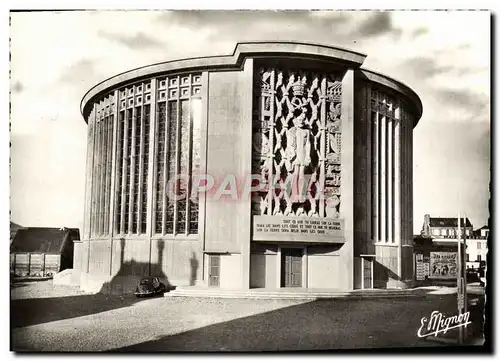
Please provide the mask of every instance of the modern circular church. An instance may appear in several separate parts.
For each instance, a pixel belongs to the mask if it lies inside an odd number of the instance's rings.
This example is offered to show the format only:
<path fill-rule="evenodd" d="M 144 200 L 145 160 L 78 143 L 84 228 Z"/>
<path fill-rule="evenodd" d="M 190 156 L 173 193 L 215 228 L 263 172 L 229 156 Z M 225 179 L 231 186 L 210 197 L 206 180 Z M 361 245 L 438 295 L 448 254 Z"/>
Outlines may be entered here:
<path fill-rule="evenodd" d="M 246 42 L 237 44 L 232 55 L 186 59 L 150 65 L 117 75 L 96 85 L 82 98 L 81 111 L 88 128 L 84 225 L 82 241 L 75 244 L 74 271 L 83 289 L 107 292 L 132 292 L 140 276 L 157 276 L 172 285 L 238 289 L 259 288 L 275 289 L 287 287 L 342 289 L 405 287 L 413 278 L 412 131 L 422 114 L 421 100 L 409 87 L 389 77 L 361 68 L 365 54 L 325 45 L 291 42 Z"/>

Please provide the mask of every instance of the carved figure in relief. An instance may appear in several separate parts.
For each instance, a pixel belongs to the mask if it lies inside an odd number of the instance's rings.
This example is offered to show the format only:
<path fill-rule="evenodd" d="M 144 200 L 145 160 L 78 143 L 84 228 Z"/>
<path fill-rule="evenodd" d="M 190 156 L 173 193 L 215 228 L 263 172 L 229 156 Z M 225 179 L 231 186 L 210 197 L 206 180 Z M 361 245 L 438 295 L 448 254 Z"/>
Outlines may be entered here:
<path fill-rule="evenodd" d="M 293 172 L 292 181 L 292 194 L 291 199 L 292 203 L 301 202 L 305 202 L 304 187 L 305 181 L 304 172 L 305 168 L 311 163 L 310 151 L 311 152 L 310 132 L 308 129 L 304 129 L 305 111 L 293 119 L 294 126 L 287 131 L 287 148 L 285 153 L 287 158 L 286 165 L 289 172 Z"/>
<path fill-rule="evenodd" d="M 339 217 L 339 213 L 337 208 L 340 204 L 340 200 L 338 196 L 336 195 L 330 195 L 326 200 L 326 205 L 325 209 L 327 217 L 332 218 L 337 218 Z"/>

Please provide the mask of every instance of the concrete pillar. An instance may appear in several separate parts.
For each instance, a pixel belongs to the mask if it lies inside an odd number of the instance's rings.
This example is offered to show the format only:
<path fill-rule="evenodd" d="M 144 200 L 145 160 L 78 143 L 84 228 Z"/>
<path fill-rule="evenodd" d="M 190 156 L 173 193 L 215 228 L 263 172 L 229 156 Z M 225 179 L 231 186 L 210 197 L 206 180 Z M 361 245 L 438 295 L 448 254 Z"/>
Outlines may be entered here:
<path fill-rule="evenodd" d="M 400 109 L 398 106 L 395 110 L 394 141 L 394 243 L 398 245 L 398 274 L 401 275 L 402 269 L 401 256 L 402 258 L 401 245 L 401 128 Z"/>
<path fill-rule="evenodd" d="M 342 80 L 342 91 L 341 138 L 342 145 L 341 154 L 341 202 L 340 211 L 341 217 L 344 221 L 344 227 L 345 243 L 341 249 L 341 254 L 345 267 L 346 273 L 345 277 L 347 281 L 345 285 L 347 289 L 353 289 L 354 285 L 354 206 L 354 161 L 353 157 L 354 153 L 354 71 L 350 69 L 346 71 Z"/>
<path fill-rule="evenodd" d="M 387 126 L 388 130 L 387 143 L 387 243 L 394 243 L 393 234 L 393 192 L 394 188 L 393 179 L 393 140 L 393 121 L 391 117 L 387 117 Z"/>
<path fill-rule="evenodd" d="M 92 211 L 92 181 L 93 177 L 94 155 L 94 146 L 95 122 L 95 104 L 87 119 L 89 130 L 87 140 L 87 158 L 85 182 L 85 196 L 84 219 L 84 228 L 82 234 L 82 240 L 86 240 L 90 239 L 90 231 Z"/>
<path fill-rule="evenodd" d="M 380 157 L 381 165 L 380 184 L 381 188 L 380 197 L 381 209 L 380 213 L 381 223 L 380 237 L 379 241 L 386 243 L 387 241 L 387 177 L 387 120 L 385 116 L 379 114 L 379 118 L 381 122 L 381 138 Z"/>
<path fill-rule="evenodd" d="M 375 122 L 375 133 L 373 161 L 373 180 L 372 178 L 373 186 L 374 202 L 375 204 L 373 217 L 374 227 L 374 233 L 372 237 L 375 243 L 380 241 L 380 135 L 380 118 L 380 114 L 376 111 L 374 120 Z M 378 107 L 378 99 L 376 99 L 377 105 Z"/>
<path fill-rule="evenodd" d="M 276 288 L 279 289 L 281 288 L 281 263 L 282 257 L 281 252 L 281 248 L 282 247 L 278 246 L 277 256 L 276 267 Z"/>
<path fill-rule="evenodd" d="M 200 136 L 200 175 L 207 175 L 207 154 L 208 132 L 208 106 L 209 84 L 209 73 L 206 71 L 201 74 L 201 103 Z M 198 233 L 199 239 L 201 246 L 200 248 L 203 253 L 205 248 L 206 204 L 206 193 L 204 192 L 199 193 L 198 226 Z M 203 271 L 202 279 L 207 287 L 208 285 L 208 278 L 205 265 L 206 257 L 202 254 L 201 258 L 203 262 L 201 266 Z"/>
<path fill-rule="evenodd" d="M 305 246 L 303 250 L 302 265 L 302 280 L 301 285 L 302 283 L 302 288 L 308 288 L 308 257 L 307 246 Z"/>
<path fill-rule="evenodd" d="M 252 172 L 252 125 L 253 83 L 254 63 L 253 59 L 246 59 L 240 80 L 241 88 L 241 130 L 240 145 L 241 157 L 240 170 L 242 175 L 250 176 Z M 240 230 L 239 234 L 241 247 L 241 265 L 242 269 L 241 273 L 242 277 L 241 284 L 243 289 L 250 289 L 250 260 L 251 252 L 250 248 L 252 220 L 251 209 L 251 197 L 240 197 L 241 207 L 241 211 L 238 215 L 238 219 L 240 226 Z"/>

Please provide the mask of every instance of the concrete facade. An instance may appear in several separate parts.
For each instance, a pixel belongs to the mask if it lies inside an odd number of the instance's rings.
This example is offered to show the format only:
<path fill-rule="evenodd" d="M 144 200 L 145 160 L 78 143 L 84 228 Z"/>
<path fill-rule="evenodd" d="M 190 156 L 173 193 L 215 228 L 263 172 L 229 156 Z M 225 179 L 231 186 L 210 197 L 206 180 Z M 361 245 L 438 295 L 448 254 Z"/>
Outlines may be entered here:
<path fill-rule="evenodd" d="M 388 77 L 360 68 L 366 55 L 329 46 L 286 42 L 238 43 L 231 56 L 190 59 L 152 65 L 115 76 L 95 86 L 83 97 L 81 110 L 88 127 L 88 143 L 83 241 L 75 249 L 75 274 L 79 274 L 81 287 L 88 290 L 120 293 L 132 291 L 140 276 L 155 275 L 174 285 L 198 285 L 239 289 L 289 287 L 350 289 L 380 287 L 404 287 L 412 278 L 412 131 L 422 113 L 422 105 L 417 95 L 408 87 Z M 269 176 L 285 174 L 302 181 L 312 174 L 315 198 L 294 200 L 276 191 Z M 266 172 L 264 188 L 249 195 L 245 186 L 249 175 Z M 308 235 L 292 237 L 286 226 L 304 220 L 312 221 Z M 311 229 L 322 229 L 321 221 L 340 225 L 323 236 Z M 259 224 L 277 229 L 272 238 L 259 235 Z M 293 127 L 300 110 L 305 116 L 305 125 Z M 304 134 L 304 146 L 292 142 L 294 134 Z M 175 181 L 178 175 L 186 176 L 187 182 Z M 302 149 L 307 149 L 304 159 L 298 161 Z M 176 199 L 183 192 L 194 197 Z M 322 189 L 330 193 L 326 199 L 320 194 Z M 326 127 L 340 123 L 335 131 Z"/>

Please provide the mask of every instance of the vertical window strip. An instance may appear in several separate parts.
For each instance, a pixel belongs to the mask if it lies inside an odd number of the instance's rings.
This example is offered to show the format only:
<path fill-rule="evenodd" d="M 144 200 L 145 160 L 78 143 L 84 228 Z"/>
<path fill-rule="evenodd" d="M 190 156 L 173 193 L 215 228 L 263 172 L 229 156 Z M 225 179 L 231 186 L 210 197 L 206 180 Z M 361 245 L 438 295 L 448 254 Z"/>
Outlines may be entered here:
<path fill-rule="evenodd" d="M 128 215 L 128 233 L 131 234 L 135 233 L 134 230 L 133 213 L 134 215 L 134 203 L 135 199 L 134 195 L 135 189 L 135 184 L 136 156 L 136 126 L 137 122 L 136 115 L 136 108 L 134 107 L 131 109 L 132 113 L 132 123 L 130 139 L 130 162 L 129 181 L 128 185 L 129 191 L 129 201 L 128 206 L 126 211 Z"/>
<path fill-rule="evenodd" d="M 177 150 L 178 136 L 177 132 L 178 114 L 178 101 L 169 101 L 168 106 L 168 122 L 167 120 L 168 128 L 168 150 L 166 154 L 167 160 L 166 164 L 167 168 L 167 173 L 165 182 L 168 183 L 167 192 L 169 192 L 173 195 L 177 194 L 177 186 L 173 179 L 177 173 L 177 157 L 178 153 Z M 174 234 L 175 215 L 175 200 L 167 195 L 165 221 L 165 232 L 168 234 Z"/>
<path fill-rule="evenodd" d="M 141 207 L 140 214 L 141 212 L 140 231 L 141 234 L 145 234 L 147 227 L 147 206 L 148 202 L 147 195 L 148 185 L 148 181 L 149 153 L 149 146 L 150 138 L 149 140 L 150 124 L 150 105 L 144 105 L 143 130 L 143 152 L 142 175 L 142 196 L 140 205 Z"/>
<path fill-rule="evenodd" d="M 101 233 L 104 237 L 106 234 L 105 228 L 106 222 L 106 203 L 108 194 L 108 190 L 107 185 L 108 162 L 109 142 L 108 143 L 109 135 L 109 115 L 105 117 L 105 121 L 103 125 L 104 131 L 103 146 L 104 144 L 103 169 L 103 183 L 102 185 L 103 189 L 102 193 L 101 210 L 101 226 L 100 224 Z"/>
<path fill-rule="evenodd" d="M 98 231 L 98 216 L 99 218 L 98 209 L 98 202 L 100 189 L 99 184 L 100 172 L 101 164 L 100 164 L 101 146 L 101 122 L 99 118 L 96 124 L 95 146 L 96 150 L 96 154 L 95 158 L 96 160 L 96 164 L 94 168 L 95 173 L 92 186 L 93 188 L 93 203 L 92 220 L 92 235 L 97 237 Z M 100 114 L 97 116 L 100 117 Z"/>
<path fill-rule="evenodd" d="M 186 234 L 187 208 L 187 184 L 186 180 L 189 175 L 189 171 L 188 167 L 189 161 L 189 125 L 190 120 L 189 113 L 189 100 L 181 100 L 180 102 L 179 135 L 178 133 L 179 143 L 178 151 L 179 159 L 179 167 L 177 185 L 176 194 L 181 198 L 177 200 L 176 234 Z"/>
<path fill-rule="evenodd" d="M 196 98 L 191 100 L 191 124 L 192 132 L 191 130 L 192 148 L 191 175 L 191 179 L 197 182 L 200 176 L 201 158 L 200 154 L 201 150 L 201 99 Z M 192 194 L 191 190 L 188 195 L 190 200 L 189 215 L 189 227 L 188 234 L 197 234 L 198 232 L 199 197 L 199 192 Z"/>
<path fill-rule="evenodd" d="M 162 234 L 162 228 L 164 192 L 165 170 L 165 163 L 164 163 L 166 148 L 165 149 L 166 135 L 166 103 L 164 102 L 158 104 L 158 113 L 157 122 L 158 126 L 157 139 L 157 149 L 156 170 L 157 174 L 156 193 L 155 226 L 155 233 Z"/>
<path fill-rule="evenodd" d="M 106 166 L 106 190 L 107 188 L 105 203 L 105 215 L 104 220 L 105 218 L 104 229 L 104 234 L 109 235 L 110 212 L 111 192 L 111 177 L 112 165 L 113 133 L 114 125 L 113 127 L 114 121 L 114 114 L 110 114 L 108 122 L 108 137 L 107 141 L 108 145 L 108 156 Z"/>
<path fill-rule="evenodd" d="M 124 179 L 124 205 L 123 218 L 124 233 L 127 234 L 129 233 L 129 220 L 130 212 L 129 214 L 130 204 L 130 192 L 131 176 L 130 178 L 131 170 L 131 158 L 132 145 L 133 109 L 127 109 L 126 114 L 127 125 L 126 126 L 126 139 L 127 143 L 126 148 L 125 162 Z"/>
<path fill-rule="evenodd" d="M 105 183 L 106 165 L 107 159 L 107 141 L 106 143 L 107 135 L 107 124 L 108 118 L 106 115 L 101 121 L 102 132 L 101 145 L 101 166 L 100 173 L 101 171 L 100 180 L 100 185 L 99 208 L 98 231 L 99 235 L 103 235 L 104 215 L 104 206 L 105 194 L 106 190 Z"/>
<path fill-rule="evenodd" d="M 89 201 L 88 208 L 88 233 L 91 238 L 93 234 L 93 204 L 94 186 L 95 168 L 96 164 L 95 159 L 96 154 L 95 143 L 95 137 L 96 127 L 95 116 L 91 114 L 89 121 L 92 125 L 92 131 L 90 135 L 89 147 L 90 147 L 92 153 L 90 166 L 92 170 L 90 176 L 90 181 L 89 179 L 90 184 L 89 191 L 90 192 L 88 200 Z M 95 115 L 95 108 L 93 112 Z"/>
<path fill-rule="evenodd" d="M 142 111 L 142 107 L 136 107 L 135 110 L 134 138 L 133 167 L 133 185 L 132 190 L 133 194 L 132 217 L 132 234 L 138 234 L 139 199 L 139 188 L 140 166 L 141 155 L 140 153 L 141 141 Z"/>
<path fill-rule="evenodd" d="M 123 159 L 124 151 L 123 153 L 124 139 L 124 117 L 125 119 L 124 111 L 119 111 L 118 128 L 118 136 L 117 143 L 116 170 L 117 168 L 116 177 L 116 191 L 115 216 L 115 232 L 120 235 L 121 231 L 121 224 L 122 216 L 121 218 L 122 200 L 122 191 L 123 169 Z"/>

